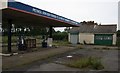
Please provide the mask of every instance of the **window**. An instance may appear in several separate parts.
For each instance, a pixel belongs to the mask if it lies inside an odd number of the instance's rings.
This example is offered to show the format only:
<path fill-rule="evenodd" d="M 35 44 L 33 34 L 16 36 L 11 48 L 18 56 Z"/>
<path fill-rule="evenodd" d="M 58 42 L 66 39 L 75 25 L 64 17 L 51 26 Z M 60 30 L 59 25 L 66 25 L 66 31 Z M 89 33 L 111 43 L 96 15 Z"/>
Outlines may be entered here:
<path fill-rule="evenodd" d="M 95 36 L 96 40 L 103 40 L 103 37 L 101 36 L 96 36 L 96 38 Z"/>
<path fill-rule="evenodd" d="M 104 40 L 112 40 L 112 37 L 110 36 L 104 36 Z"/>

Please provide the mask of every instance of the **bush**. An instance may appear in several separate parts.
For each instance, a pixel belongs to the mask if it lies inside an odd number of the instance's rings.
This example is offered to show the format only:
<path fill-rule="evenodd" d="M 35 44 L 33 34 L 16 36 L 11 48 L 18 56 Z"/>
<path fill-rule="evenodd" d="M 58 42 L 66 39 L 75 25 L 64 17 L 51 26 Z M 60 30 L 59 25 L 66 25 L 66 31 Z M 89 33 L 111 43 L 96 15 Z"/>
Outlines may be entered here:
<path fill-rule="evenodd" d="M 7 43 L 8 41 L 8 36 L 2 36 L 2 41 L 3 43 Z M 17 38 L 19 37 L 16 36 L 12 36 L 12 41 L 11 39 L 12 43 L 16 43 L 17 42 Z"/>
<path fill-rule="evenodd" d="M 101 63 L 100 59 L 96 58 L 89 57 L 91 58 L 89 58 L 90 63 L 92 66 L 91 65 L 92 68 L 97 70 L 102 69 L 104 68 L 102 64 Z"/>
<path fill-rule="evenodd" d="M 104 50 L 110 50 L 110 48 L 106 47 L 101 48 Z"/>
<path fill-rule="evenodd" d="M 88 58 L 82 58 L 78 60 L 72 61 L 70 63 L 66 64 L 71 67 L 80 68 L 90 68 L 94 69 L 99 70 L 104 68 L 102 64 L 101 63 L 100 59 L 98 58 L 90 57 L 86 57 Z"/>
<path fill-rule="evenodd" d="M 79 49 L 83 49 L 83 47 L 82 46 L 78 46 L 75 48 Z"/>
<path fill-rule="evenodd" d="M 117 37 L 117 46 L 120 46 L 120 37 Z"/>
<path fill-rule="evenodd" d="M 68 40 L 68 34 L 65 32 L 57 32 L 53 34 L 53 39 L 56 40 L 63 40 L 61 41 L 65 40 Z"/>

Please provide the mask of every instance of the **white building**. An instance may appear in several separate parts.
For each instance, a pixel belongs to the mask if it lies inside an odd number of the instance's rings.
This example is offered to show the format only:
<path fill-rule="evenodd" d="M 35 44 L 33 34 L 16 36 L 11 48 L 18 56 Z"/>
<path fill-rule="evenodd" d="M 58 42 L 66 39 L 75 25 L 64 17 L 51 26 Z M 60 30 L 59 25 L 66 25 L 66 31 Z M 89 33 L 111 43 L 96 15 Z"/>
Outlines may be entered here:
<path fill-rule="evenodd" d="M 104 45 L 116 45 L 116 33 L 117 25 L 116 24 L 112 25 L 114 24 L 110 25 L 98 25 L 95 23 L 87 22 L 85 23 L 81 23 L 80 27 L 74 27 L 70 30 L 68 34 L 69 36 L 69 42 L 73 44 L 78 44 L 76 43 L 85 44 L 89 44 Z"/>

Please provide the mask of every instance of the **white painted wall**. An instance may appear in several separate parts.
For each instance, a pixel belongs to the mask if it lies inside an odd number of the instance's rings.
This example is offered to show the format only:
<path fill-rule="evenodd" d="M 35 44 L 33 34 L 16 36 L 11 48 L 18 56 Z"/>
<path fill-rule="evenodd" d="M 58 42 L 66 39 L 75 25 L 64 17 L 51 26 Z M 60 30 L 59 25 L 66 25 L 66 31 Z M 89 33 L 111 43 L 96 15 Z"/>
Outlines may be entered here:
<path fill-rule="evenodd" d="M 70 33 L 68 33 L 68 42 L 70 42 Z"/>
<path fill-rule="evenodd" d="M 84 44 L 84 40 L 87 44 L 94 44 L 94 34 L 90 33 L 79 33 L 79 42 L 83 44 Z"/>
<path fill-rule="evenodd" d="M 77 36 L 70 35 L 70 33 L 68 33 L 68 41 L 72 43 L 76 41 L 77 38 L 78 40 L 78 42 L 84 44 L 84 40 L 87 44 L 94 44 L 94 34 L 90 33 L 79 33 L 78 38 L 77 37 Z M 117 36 L 115 32 L 113 35 L 113 43 L 111 44 L 116 45 L 116 42 Z"/>
<path fill-rule="evenodd" d="M 116 41 L 117 37 L 116 33 L 114 33 L 113 38 L 113 45 L 116 45 Z"/>
<path fill-rule="evenodd" d="M 8 0 L 0 0 L 0 9 L 3 9 L 8 7 Z"/>

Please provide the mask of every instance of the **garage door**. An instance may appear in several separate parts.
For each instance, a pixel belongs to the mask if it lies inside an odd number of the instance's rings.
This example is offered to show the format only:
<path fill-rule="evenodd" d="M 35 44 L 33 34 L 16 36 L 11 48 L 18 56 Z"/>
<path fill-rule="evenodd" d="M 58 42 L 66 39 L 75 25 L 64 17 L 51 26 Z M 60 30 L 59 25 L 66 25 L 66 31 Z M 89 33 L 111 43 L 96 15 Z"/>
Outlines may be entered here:
<path fill-rule="evenodd" d="M 71 33 L 70 36 L 70 42 L 73 44 L 77 44 L 78 42 L 78 34 L 76 33 Z"/>
<path fill-rule="evenodd" d="M 113 38 L 112 35 L 114 34 L 95 34 L 94 41 L 95 44 L 98 45 L 112 45 Z"/>

